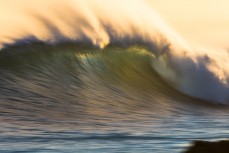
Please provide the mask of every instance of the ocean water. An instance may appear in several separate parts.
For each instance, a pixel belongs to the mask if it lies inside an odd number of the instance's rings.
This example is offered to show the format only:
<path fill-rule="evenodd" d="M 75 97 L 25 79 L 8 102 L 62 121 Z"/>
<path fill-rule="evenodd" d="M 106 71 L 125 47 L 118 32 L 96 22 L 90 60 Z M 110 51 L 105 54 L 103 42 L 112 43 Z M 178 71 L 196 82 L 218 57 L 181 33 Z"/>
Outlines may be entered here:
<path fill-rule="evenodd" d="M 16 0 L 10 0 L 6 2 L 1 2 L 4 14 L 0 16 L 0 36 L 0 152 L 5 153 L 23 152 L 34 153 L 72 153 L 77 152 L 90 153 L 114 153 L 118 152 L 145 153 L 178 153 L 184 151 L 193 140 L 214 140 L 227 139 L 229 135 L 229 110 L 228 106 L 229 96 L 229 74 L 228 63 L 229 59 L 228 52 L 224 50 L 214 52 L 206 50 L 205 52 L 195 50 L 186 43 L 158 17 L 145 1 L 120 1 L 103 0 L 97 1 L 79 0 L 39 2 L 34 3 L 22 0 L 19 5 Z M 7 19 L 7 12 L 11 12 L 11 17 Z"/>
<path fill-rule="evenodd" d="M 175 90 L 164 81 L 155 71 L 150 64 L 154 56 L 146 52 L 143 48 L 133 47 L 123 48 L 112 46 L 102 50 L 94 48 L 72 44 L 48 45 L 41 43 L 34 43 L 32 44 L 24 45 L 13 47 L 3 50 L 0 56 L 0 74 L 1 78 L 0 83 L 0 104 L 1 108 L 0 149 L 2 153 L 15 152 L 109 152 L 158 152 L 162 153 L 171 152 L 181 152 L 187 147 L 192 140 L 215 140 L 228 138 L 229 134 L 228 127 L 228 110 L 225 106 L 221 106 L 187 96 Z"/>

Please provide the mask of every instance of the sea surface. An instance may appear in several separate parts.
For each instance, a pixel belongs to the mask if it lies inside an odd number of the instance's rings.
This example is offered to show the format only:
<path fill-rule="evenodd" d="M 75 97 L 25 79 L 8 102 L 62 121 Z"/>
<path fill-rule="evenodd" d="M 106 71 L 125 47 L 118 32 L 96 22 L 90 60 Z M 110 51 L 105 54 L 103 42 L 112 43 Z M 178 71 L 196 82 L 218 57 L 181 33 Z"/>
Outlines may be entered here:
<path fill-rule="evenodd" d="M 0 53 L 0 149 L 1 153 L 27 152 L 32 153 L 71 153 L 75 152 L 92 153 L 114 153 L 118 152 L 145 153 L 178 153 L 184 151 L 193 140 L 212 140 L 227 139 L 229 135 L 229 110 L 227 106 L 192 97 L 177 90 L 154 69 L 153 62 L 159 57 L 146 47 L 134 44 L 129 46 L 115 45 L 110 45 L 102 49 L 91 45 L 70 42 L 50 44 L 42 42 L 31 42 L 22 44 L 6 46 Z"/>

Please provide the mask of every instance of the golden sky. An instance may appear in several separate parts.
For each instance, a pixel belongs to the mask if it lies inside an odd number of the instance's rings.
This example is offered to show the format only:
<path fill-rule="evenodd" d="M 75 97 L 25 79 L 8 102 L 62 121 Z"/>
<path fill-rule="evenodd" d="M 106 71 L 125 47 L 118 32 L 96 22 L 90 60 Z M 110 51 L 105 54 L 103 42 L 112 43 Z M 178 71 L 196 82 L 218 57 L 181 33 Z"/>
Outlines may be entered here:
<path fill-rule="evenodd" d="M 224 47 L 228 47 L 227 46 L 229 39 L 229 0 L 148 0 L 159 15 L 182 36 L 187 40 L 195 44 L 212 45 L 219 45 Z"/>

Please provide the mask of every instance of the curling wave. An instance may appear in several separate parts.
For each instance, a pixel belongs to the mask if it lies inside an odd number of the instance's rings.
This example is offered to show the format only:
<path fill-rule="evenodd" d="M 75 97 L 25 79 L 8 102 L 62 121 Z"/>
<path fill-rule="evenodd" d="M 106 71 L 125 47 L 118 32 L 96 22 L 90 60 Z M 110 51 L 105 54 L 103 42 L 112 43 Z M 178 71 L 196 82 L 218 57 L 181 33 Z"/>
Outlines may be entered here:
<path fill-rule="evenodd" d="M 109 1 L 101 0 L 101 3 L 90 1 L 71 0 L 68 4 L 64 4 L 61 0 L 53 7 L 51 2 L 46 2 L 41 11 L 41 3 L 38 2 L 30 5 L 30 9 L 22 5 L 15 10 L 15 14 L 19 13 L 23 23 L 18 22 L 18 26 L 6 31 L 2 31 L 0 36 L 2 48 L 0 55 L 1 76 L 5 76 L 1 81 L 1 95 L 5 98 L 10 90 L 15 90 L 20 93 L 24 91 L 19 88 L 19 85 L 23 85 L 26 92 L 37 92 L 29 88 L 37 86 L 37 83 L 25 81 L 29 74 L 33 75 L 43 86 L 47 86 L 42 81 L 46 82 L 52 78 L 61 78 L 71 84 L 70 80 L 76 77 L 73 71 L 80 76 L 85 73 L 89 73 L 90 77 L 101 77 L 99 72 L 106 73 L 110 73 L 107 78 L 113 77 L 111 74 L 115 73 L 116 79 L 120 78 L 130 81 L 126 78 L 133 78 L 137 76 L 134 74 L 136 68 L 141 67 L 141 70 L 137 70 L 141 75 L 154 78 L 155 76 L 148 75 L 149 67 L 170 87 L 190 96 L 217 103 L 228 104 L 229 98 L 229 65 L 229 56 L 227 52 L 223 50 L 218 52 L 206 51 L 200 51 L 190 48 L 185 41 L 181 38 L 159 18 L 150 6 L 144 1 L 125 1 L 125 4 L 119 3 L 122 1 Z M 140 50 L 144 49 L 144 57 L 142 60 L 138 54 L 136 59 L 127 59 L 136 54 L 132 46 Z M 10 19 L 3 22 L 2 26 L 6 27 L 13 22 Z M 118 50 L 117 53 L 111 53 L 106 50 Z M 107 67 L 113 64 L 111 73 Z M 76 53 L 69 52 L 69 50 L 77 50 Z M 143 66 L 144 60 L 149 64 Z M 142 78 L 138 78 L 140 82 L 144 82 Z M 23 13 L 26 9 L 29 13 L 27 14 Z M 39 91 L 46 91 L 42 87 Z M 6 9 L 9 4 L 5 3 Z M 37 44 L 32 42 L 43 42 Z M 130 49 L 131 53 L 125 51 Z M 75 66 L 73 61 L 77 61 Z M 120 61 L 120 55 L 123 56 Z M 21 77 L 25 79 L 22 82 Z M 59 81 L 54 83 L 60 84 Z M 32 22 L 24 22 L 28 20 Z M 26 86 L 30 83 L 30 87 Z M 11 83 L 15 85 L 9 86 Z M 110 56 L 103 56 L 107 54 Z"/>
<path fill-rule="evenodd" d="M 91 99 L 93 94 L 104 94 L 100 98 L 96 97 L 97 101 L 108 98 L 105 93 L 110 92 L 114 94 L 118 97 L 127 96 L 133 93 L 138 92 L 146 95 L 150 94 L 151 100 L 158 102 L 164 99 L 175 101 L 184 101 L 195 100 L 190 97 L 183 94 L 185 90 L 179 91 L 173 89 L 180 89 L 176 81 L 183 75 L 177 76 L 177 71 L 172 65 L 168 65 L 170 60 L 166 53 L 160 54 L 154 53 L 145 46 L 137 45 L 133 45 L 128 47 L 124 47 L 119 45 L 111 45 L 101 49 L 94 46 L 83 43 L 63 43 L 52 45 L 47 44 L 43 42 L 32 43 L 8 47 L 2 50 L 0 54 L 0 74 L 2 78 L 0 82 L 1 88 L 1 98 L 17 101 L 54 101 L 59 102 L 63 100 L 69 102 L 79 101 L 79 99 Z M 193 87 L 189 84 L 185 84 L 190 88 Z M 200 98 L 197 94 L 192 97 Z"/>

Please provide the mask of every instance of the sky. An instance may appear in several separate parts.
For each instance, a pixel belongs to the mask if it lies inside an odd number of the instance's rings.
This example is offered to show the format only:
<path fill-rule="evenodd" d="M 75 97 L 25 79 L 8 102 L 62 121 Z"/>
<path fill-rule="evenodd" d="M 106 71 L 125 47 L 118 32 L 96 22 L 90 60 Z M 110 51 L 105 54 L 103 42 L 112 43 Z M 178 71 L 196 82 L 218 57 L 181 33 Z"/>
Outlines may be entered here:
<path fill-rule="evenodd" d="M 229 34 L 229 0 L 148 0 L 150 4 L 161 17 L 177 32 L 185 39 L 190 43 L 197 45 L 203 45 L 215 47 L 223 47 L 228 48 Z"/>

